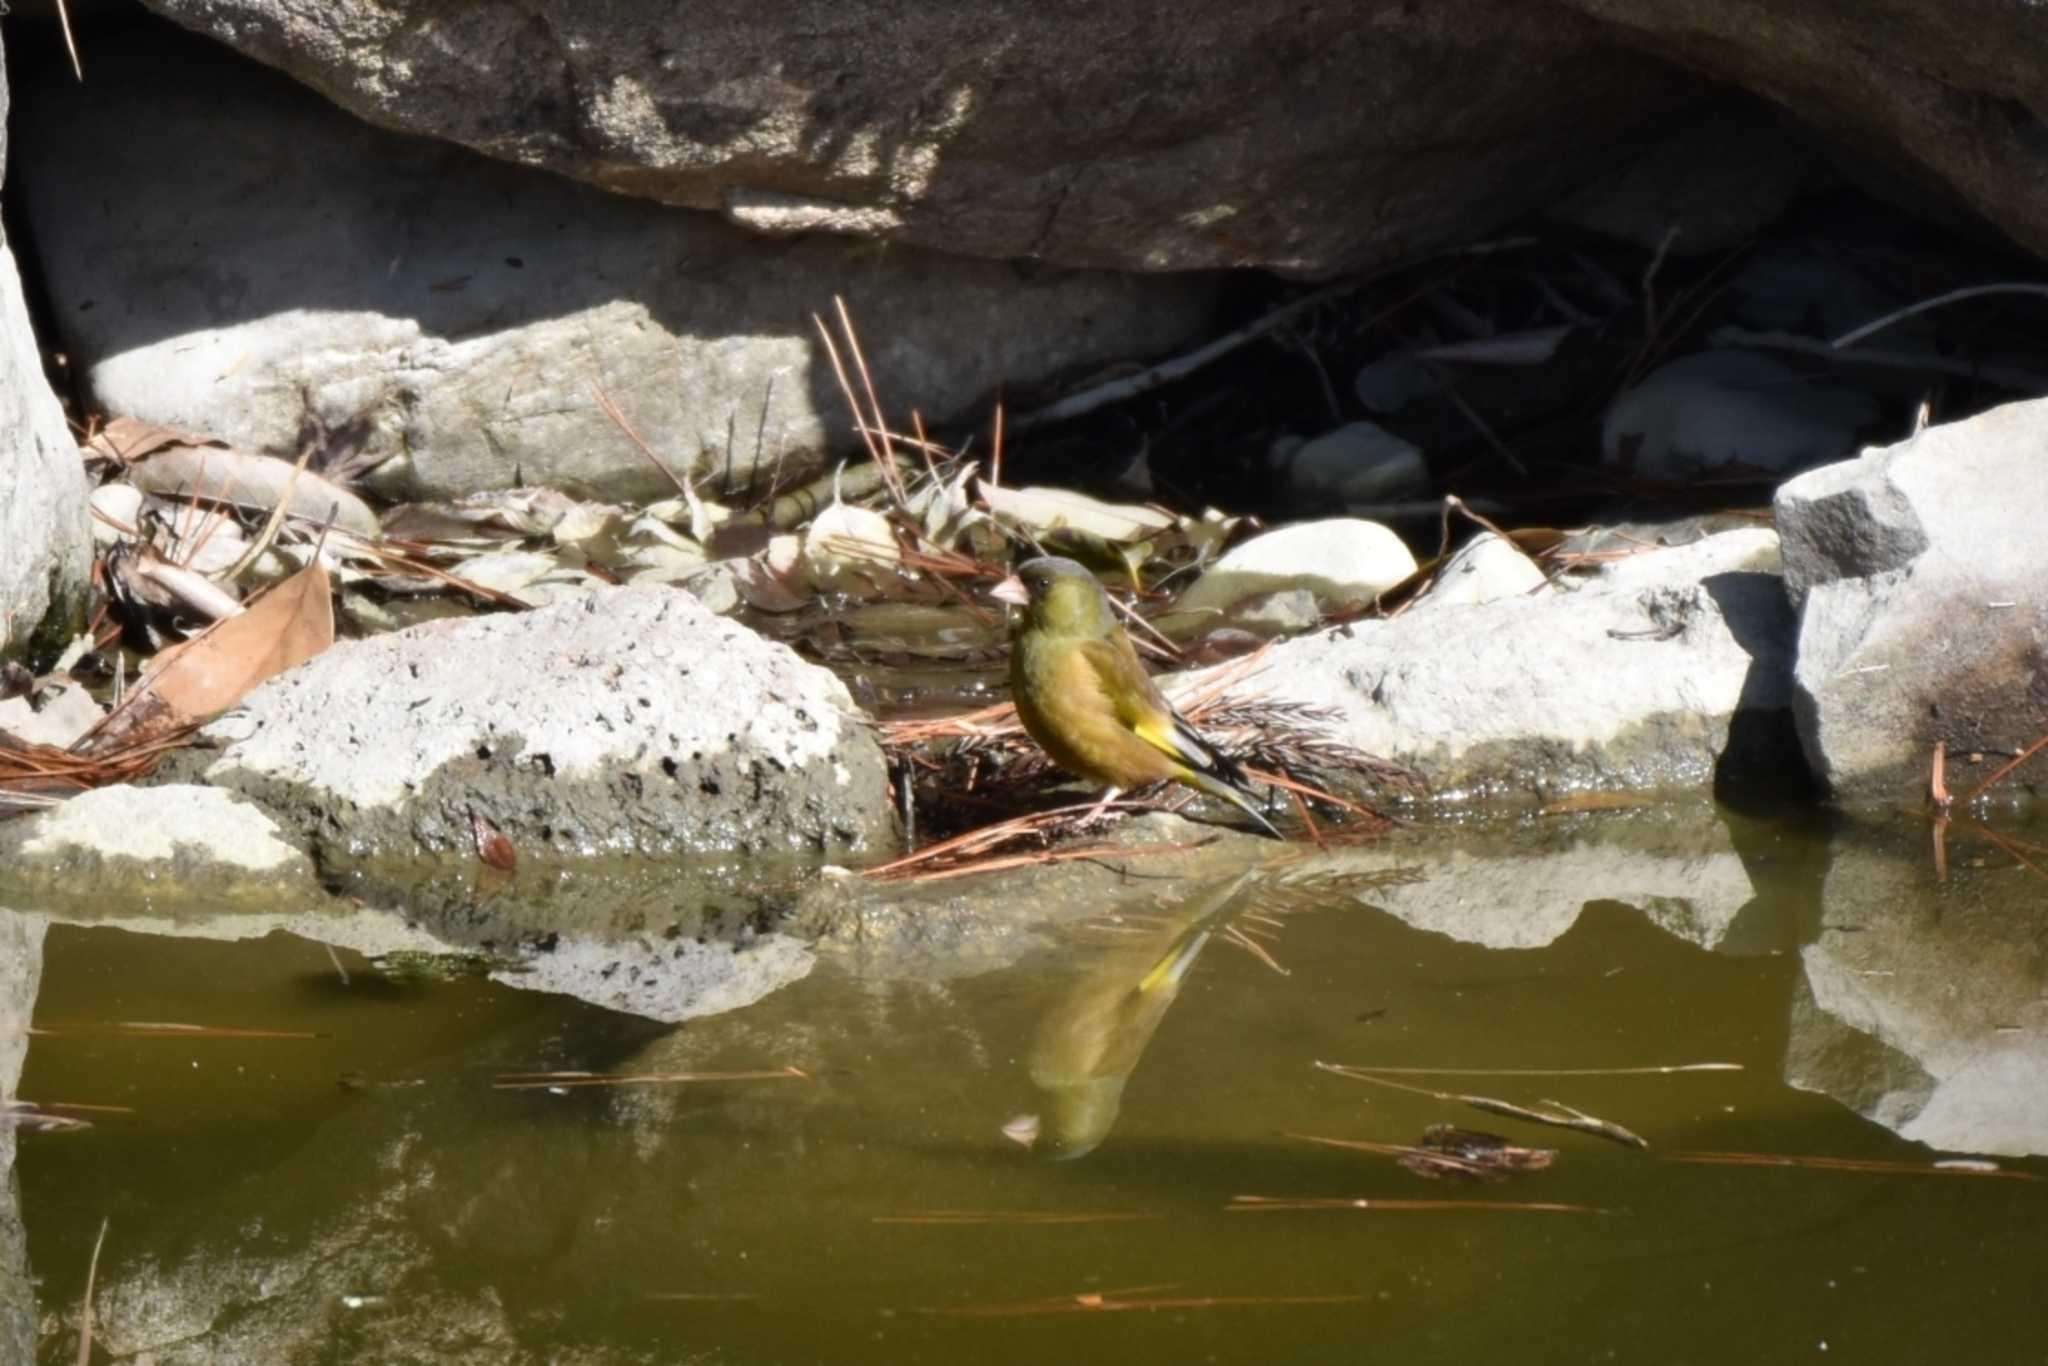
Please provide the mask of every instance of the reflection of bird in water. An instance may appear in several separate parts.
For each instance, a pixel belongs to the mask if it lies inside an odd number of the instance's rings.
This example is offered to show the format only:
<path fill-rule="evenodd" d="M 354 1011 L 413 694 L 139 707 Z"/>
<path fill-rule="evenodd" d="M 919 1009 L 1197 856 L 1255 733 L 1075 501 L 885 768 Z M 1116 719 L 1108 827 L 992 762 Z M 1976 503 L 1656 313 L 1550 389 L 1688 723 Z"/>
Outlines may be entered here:
<path fill-rule="evenodd" d="M 1055 1160 L 1070 1160 L 1089 1153 L 1106 1137 L 1118 1116 L 1122 1091 L 1198 956 L 1238 909 L 1239 894 L 1256 872 L 1248 870 L 1173 909 L 1162 926 L 1115 947 L 1097 960 L 1041 1020 L 1029 1064 L 1030 1078 L 1041 1094 L 1041 1114 L 1019 1116 L 1003 1128 L 1007 1136 Z"/>
<path fill-rule="evenodd" d="M 1078 562 L 1056 557 L 1040 557 L 1025 562 L 993 592 L 996 599 L 1025 607 L 1025 613 L 1013 643 L 1011 682 L 1021 725 L 1059 767 L 1105 789 L 1104 805 L 1121 792 L 1171 780 L 1235 804 L 1275 838 L 1281 837 L 1254 802 L 1244 772 L 1179 715 L 1147 674 L 1099 581 Z"/>

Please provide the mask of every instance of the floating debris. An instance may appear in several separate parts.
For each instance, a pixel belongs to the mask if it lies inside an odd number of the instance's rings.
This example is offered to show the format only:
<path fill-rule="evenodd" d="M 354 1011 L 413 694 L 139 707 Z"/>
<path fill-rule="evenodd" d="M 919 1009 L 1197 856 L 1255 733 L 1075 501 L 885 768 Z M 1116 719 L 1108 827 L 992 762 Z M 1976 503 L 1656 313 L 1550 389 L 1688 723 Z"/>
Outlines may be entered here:
<path fill-rule="evenodd" d="M 508 1090 L 537 1089 L 559 1090 L 594 1087 L 792 1079 L 812 1081 L 810 1074 L 792 1065 L 774 1070 L 676 1072 L 633 1074 L 602 1074 L 573 1071 L 501 1074 L 493 1079 L 493 1088 Z"/>

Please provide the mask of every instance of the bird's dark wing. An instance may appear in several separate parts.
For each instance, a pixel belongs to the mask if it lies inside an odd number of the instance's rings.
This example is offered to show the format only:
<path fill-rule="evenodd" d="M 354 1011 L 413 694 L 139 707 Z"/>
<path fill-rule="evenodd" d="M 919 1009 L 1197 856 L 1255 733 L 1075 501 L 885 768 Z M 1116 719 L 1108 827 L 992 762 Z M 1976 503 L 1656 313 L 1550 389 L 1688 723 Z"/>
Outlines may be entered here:
<path fill-rule="evenodd" d="M 1183 768 L 1240 792 L 1248 790 L 1248 781 L 1240 766 L 1220 751 L 1172 707 L 1143 668 L 1127 638 L 1083 642 L 1079 647 L 1098 679 L 1103 694 L 1114 702 L 1120 720 L 1133 734 Z"/>

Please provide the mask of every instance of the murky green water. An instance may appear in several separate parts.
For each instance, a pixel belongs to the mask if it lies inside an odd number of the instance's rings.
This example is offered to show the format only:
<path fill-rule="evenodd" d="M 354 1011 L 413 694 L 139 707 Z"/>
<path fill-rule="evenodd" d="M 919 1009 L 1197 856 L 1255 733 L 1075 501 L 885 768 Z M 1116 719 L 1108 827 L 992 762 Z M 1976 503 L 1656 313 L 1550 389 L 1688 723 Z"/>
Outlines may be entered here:
<path fill-rule="evenodd" d="M 1991 1155 L 2005 1171 L 2048 1177 L 2048 1059 L 2048 884 L 1992 845 L 1951 842 L 1949 881 L 1937 882 L 1917 818 L 1820 835 L 1688 816 L 1400 841 L 1341 865 L 1140 881 L 1101 870 L 1098 906 L 1014 963 L 932 979 L 893 956 L 823 954 L 811 974 L 747 1007 L 673 1027 L 485 977 L 394 977 L 295 933 L 234 942 L 53 922 L 44 940 L 21 1098 L 129 1107 L 82 1132 L 18 1134 L 18 1206 L 0 1196 L 36 1280 L 0 1297 L 0 1313 L 32 1318 L 41 1362 L 69 1362 L 95 1233 L 110 1220 L 95 1293 L 97 1358 L 160 1361 L 958 1362 L 2031 1362 L 2048 1358 L 2038 1303 L 2048 1184 L 1977 1176 L 1706 1165 L 1677 1160 L 1691 1149 L 1927 1163 L 1956 1154 Z M 1317 1060 L 1371 1067 L 1586 1069 L 1729 1061 L 1743 1070 L 1665 1075 L 1400 1077 L 1410 1086 L 1572 1106 L 1642 1134 L 1646 1152 L 1320 1071 Z M 1553 1167 L 1498 1184 L 1427 1182 L 1376 1154 L 1316 1145 L 1292 1134 L 1407 1144 L 1444 1121 L 1559 1150 Z M 528 1091 L 494 1088 L 503 1074 L 558 1069 L 641 1074 L 793 1067 L 804 1077 Z M 1233 1209 L 1243 1197 L 1460 1201 L 1464 1208 Z M 115 1021 L 179 1021 L 312 1037 L 126 1037 Z M 1285 975 L 1222 936 L 1230 924 L 1254 932 Z M 1030 1153 L 1002 1131 L 1021 1113 L 1039 1116 Z M 1176 998 L 1158 966 L 1178 954 L 1188 967 Z M 1394 885 L 1360 891 L 1362 866 Z"/>

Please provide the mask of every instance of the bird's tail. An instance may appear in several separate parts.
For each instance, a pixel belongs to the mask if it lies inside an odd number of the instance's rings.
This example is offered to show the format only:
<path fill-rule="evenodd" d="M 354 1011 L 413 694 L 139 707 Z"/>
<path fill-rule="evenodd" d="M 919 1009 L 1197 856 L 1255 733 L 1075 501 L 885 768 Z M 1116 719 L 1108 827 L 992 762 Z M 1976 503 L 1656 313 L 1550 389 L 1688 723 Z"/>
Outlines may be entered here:
<path fill-rule="evenodd" d="M 1285 838 L 1257 807 L 1249 793 L 1209 773 L 1183 766 L 1181 770 L 1182 781 L 1208 794 L 1229 802 L 1251 817 L 1268 834 L 1275 839 Z"/>

